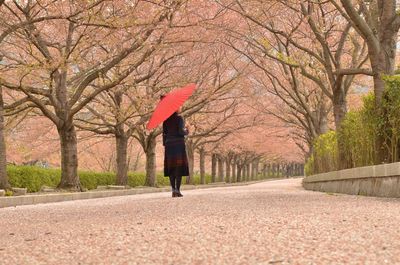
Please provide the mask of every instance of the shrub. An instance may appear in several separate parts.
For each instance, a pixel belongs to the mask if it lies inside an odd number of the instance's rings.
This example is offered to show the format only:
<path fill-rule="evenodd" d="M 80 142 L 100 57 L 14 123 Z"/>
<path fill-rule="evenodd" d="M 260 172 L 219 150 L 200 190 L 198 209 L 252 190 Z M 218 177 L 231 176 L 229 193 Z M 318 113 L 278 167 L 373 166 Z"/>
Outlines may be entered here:
<path fill-rule="evenodd" d="M 86 188 L 90 190 L 91 189 L 95 189 L 98 187 L 96 186 L 105 185 L 114 185 L 115 183 L 115 174 L 110 172 L 99 172 L 83 171 L 79 171 L 78 175 L 79 174 L 81 185 Z"/>
<path fill-rule="evenodd" d="M 373 164 L 374 160 L 375 154 L 376 124 L 373 120 L 374 116 L 369 116 L 367 109 L 364 108 L 363 110 L 355 112 L 348 112 L 338 133 L 338 135 L 346 162 L 345 168 L 359 167 Z"/>
<path fill-rule="evenodd" d="M 380 120 L 379 128 L 381 133 L 383 133 L 384 143 L 384 147 L 388 155 L 389 161 L 387 162 L 395 162 L 399 161 L 399 148 L 400 126 L 400 78 L 399 74 L 394 76 L 388 76 L 384 77 L 385 82 L 386 84 L 385 91 L 382 102 L 382 116 Z"/>
<path fill-rule="evenodd" d="M 17 166 L 11 165 L 7 167 L 7 171 L 10 183 L 12 187 L 28 188 L 28 192 L 39 192 L 42 186 L 56 187 L 60 181 L 61 175 L 61 169 L 48 169 L 35 166 Z M 83 187 L 89 189 L 94 189 L 101 185 L 115 185 L 115 174 L 111 172 L 101 172 L 79 171 L 80 180 Z M 128 172 L 128 185 L 132 187 L 145 185 L 145 172 Z M 157 186 L 169 186 L 169 179 L 161 173 L 157 173 Z M 200 176 L 195 174 L 194 179 L 195 184 L 200 184 Z M 206 175 L 206 183 L 211 183 L 211 175 Z M 181 182 L 185 183 L 185 177 Z"/>
<path fill-rule="evenodd" d="M 304 172 L 306 176 L 312 175 L 317 173 L 315 172 L 314 171 L 314 155 L 312 154 L 307 160 L 305 165 Z"/>
<path fill-rule="evenodd" d="M 314 141 L 313 152 L 312 173 L 318 173 L 335 170 L 337 169 L 337 136 L 335 131 L 329 131 L 329 132 L 321 135 Z"/>
<path fill-rule="evenodd" d="M 12 165 L 7 167 L 7 172 L 9 179 L 10 185 L 13 187 L 27 188 L 28 192 L 35 192 L 39 191 L 42 186 L 46 186 L 55 187 L 59 183 L 61 176 L 61 171 L 58 169 L 46 169 L 34 166 L 14 166 Z"/>
<path fill-rule="evenodd" d="M 358 167 L 372 165 L 376 162 L 396 162 L 400 160 L 400 76 L 385 76 L 386 85 L 381 106 L 378 110 L 375 105 L 375 97 L 372 93 L 363 98 L 363 106 L 361 110 L 347 113 L 337 134 L 330 132 L 320 136 L 314 141 L 312 155 L 308 160 L 306 166 L 306 174 L 313 174 L 335 170 L 339 169 L 337 159 L 338 150 L 334 143 L 340 143 L 340 150 L 344 157 L 344 164 L 339 168 Z M 379 157 L 379 148 L 383 148 L 385 158 Z"/>
<path fill-rule="evenodd" d="M 312 156 L 307 161 L 305 169 L 306 175 L 309 175 L 338 170 L 344 168 L 348 168 L 365 166 L 374 164 L 375 154 L 375 142 L 379 124 L 374 107 L 374 96 L 369 95 L 363 99 L 364 105 L 362 109 L 358 111 L 347 112 L 345 119 L 342 122 L 340 130 L 336 132 L 332 131 L 321 135 L 314 140 Z M 339 143 L 343 157 L 340 163 L 343 163 L 339 167 L 339 147 Z"/>
<path fill-rule="evenodd" d="M 131 172 L 129 173 L 128 174 L 128 185 L 132 187 L 139 186 L 145 186 L 146 174 L 145 172 Z M 162 173 L 157 173 L 156 177 L 157 179 L 157 185 L 160 186 L 165 186 L 169 185 L 169 179 L 165 177 L 164 177 Z"/>

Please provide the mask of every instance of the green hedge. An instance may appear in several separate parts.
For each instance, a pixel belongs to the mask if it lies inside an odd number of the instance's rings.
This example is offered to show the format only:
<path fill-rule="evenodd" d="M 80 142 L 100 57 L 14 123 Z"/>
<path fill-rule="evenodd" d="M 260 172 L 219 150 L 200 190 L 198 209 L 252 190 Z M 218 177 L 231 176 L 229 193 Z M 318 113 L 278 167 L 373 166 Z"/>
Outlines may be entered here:
<path fill-rule="evenodd" d="M 375 148 L 375 140 L 377 136 L 378 126 L 374 115 L 371 115 L 371 108 L 374 98 L 368 95 L 364 100 L 364 107 L 359 111 L 355 111 L 347 113 L 339 131 L 331 131 L 316 138 L 313 144 L 313 151 L 305 166 L 305 171 L 306 175 L 310 175 L 315 174 L 338 170 L 344 168 L 362 167 L 373 164 L 376 153 Z M 339 145 L 340 143 L 343 159 L 339 161 Z"/>
<path fill-rule="evenodd" d="M 396 75 L 394 76 L 387 76 L 384 78 L 386 86 L 382 102 L 382 114 L 377 121 L 378 123 L 378 130 L 383 138 L 384 142 L 383 147 L 386 154 L 386 162 L 396 162 L 400 161 L 400 93 L 400 75 Z"/>
<path fill-rule="evenodd" d="M 315 139 L 313 146 L 313 152 L 306 165 L 306 174 L 308 175 L 321 173 L 340 169 L 367 166 L 382 162 L 378 149 L 378 144 L 385 155 L 384 162 L 400 162 L 400 75 L 385 77 L 386 87 L 383 95 L 382 104 L 379 110 L 376 109 L 374 95 L 370 94 L 363 98 L 363 106 L 360 110 L 347 113 L 339 131 L 335 132 L 333 131 L 322 135 Z M 341 150 L 342 158 L 340 162 L 338 155 L 339 145 Z"/>
<path fill-rule="evenodd" d="M 27 188 L 29 192 L 35 192 L 40 190 L 41 186 L 46 186 L 55 187 L 59 183 L 60 179 L 60 170 L 56 169 L 44 169 L 39 167 L 31 166 L 7 166 L 7 172 L 9 179 L 9 181 L 12 187 Z"/>
<path fill-rule="evenodd" d="M 36 192 L 40 190 L 42 186 L 56 187 L 60 181 L 61 175 L 61 169 L 49 169 L 33 166 L 15 166 L 11 165 L 7 167 L 7 171 L 10 183 L 12 187 L 28 188 L 28 192 Z M 115 185 L 115 174 L 110 172 L 101 172 L 79 171 L 80 180 L 83 187 L 89 189 L 94 189 L 98 186 L 103 185 Z M 145 173 L 141 172 L 129 172 L 128 177 L 128 185 L 132 187 L 145 185 Z M 169 186 L 169 179 L 165 177 L 160 173 L 157 174 L 157 186 Z M 200 176 L 196 175 L 194 179 L 195 184 L 200 184 Z M 206 175 L 206 183 L 211 183 L 211 175 Z M 185 183 L 185 177 L 182 182 Z"/>

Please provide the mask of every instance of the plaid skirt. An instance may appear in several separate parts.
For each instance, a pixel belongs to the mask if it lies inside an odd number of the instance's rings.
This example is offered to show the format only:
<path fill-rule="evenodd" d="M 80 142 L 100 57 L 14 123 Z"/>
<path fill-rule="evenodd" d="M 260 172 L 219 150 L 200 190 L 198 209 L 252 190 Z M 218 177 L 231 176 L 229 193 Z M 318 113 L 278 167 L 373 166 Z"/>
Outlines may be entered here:
<path fill-rule="evenodd" d="M 164 169 L 164 176 L 188 176 L 189 174 L 188 162 L 184 138 L 178 137 L 180 138 L 170 138 L 166 139 L 165 146 Z"/>

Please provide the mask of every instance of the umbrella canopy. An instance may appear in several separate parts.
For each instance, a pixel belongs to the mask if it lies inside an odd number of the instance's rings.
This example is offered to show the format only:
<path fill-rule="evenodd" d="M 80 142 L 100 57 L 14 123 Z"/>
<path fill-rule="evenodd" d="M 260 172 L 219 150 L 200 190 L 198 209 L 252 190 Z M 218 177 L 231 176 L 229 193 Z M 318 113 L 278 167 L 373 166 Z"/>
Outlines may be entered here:
<path fill-rule="evenodd" d="M 155 109 L 151 118 L 147 125 L 147 129 L 150 130 L 155 128 L 161 123 L 167 119 L 184 104 L 187 99 L 192 95 L 196 88 L 196 84 L 190 84 L 182 88 L 177 89 L 169 93 L 160 101 Z"/>

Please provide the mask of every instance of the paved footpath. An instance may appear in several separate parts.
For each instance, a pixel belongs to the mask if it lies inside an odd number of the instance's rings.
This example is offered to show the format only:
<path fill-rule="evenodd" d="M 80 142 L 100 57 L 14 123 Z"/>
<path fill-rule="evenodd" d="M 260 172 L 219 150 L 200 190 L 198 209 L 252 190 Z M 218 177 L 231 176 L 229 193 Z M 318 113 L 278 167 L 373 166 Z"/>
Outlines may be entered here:
<path fill-rule="evenodd" d="M 400 264 L 400 200 L 319 193 L 301 190 L 300 178 L 259 183 L 248 186 L 186 191 L 183 198 L 171 198 L 169 193 L 160 193 L 17 207 L 0 209 L 0 264 L 225 264 Z"/>

